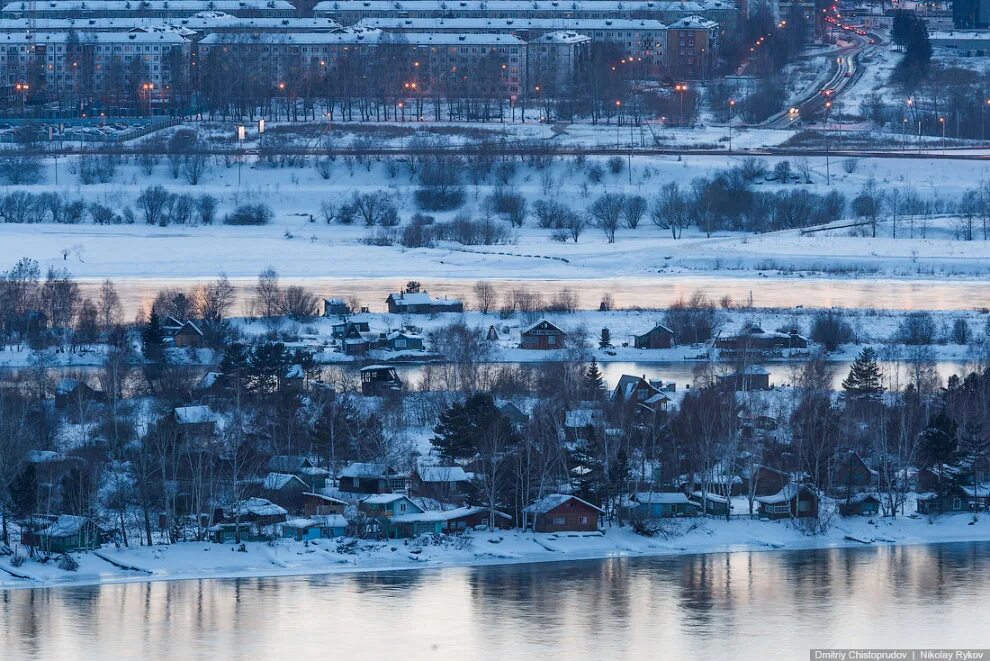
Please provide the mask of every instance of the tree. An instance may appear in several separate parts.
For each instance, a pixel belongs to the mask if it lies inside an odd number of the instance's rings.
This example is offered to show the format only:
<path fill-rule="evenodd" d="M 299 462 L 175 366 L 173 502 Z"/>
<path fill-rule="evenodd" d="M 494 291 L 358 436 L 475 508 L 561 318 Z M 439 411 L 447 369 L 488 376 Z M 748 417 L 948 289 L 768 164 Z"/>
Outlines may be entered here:
<path fill-rule="evenodd" d="M 859 400 L 864 399 L 878 399 L 883 390 L 881 369 L 878 364 L 876 351 L 871 347 L 864 347 L 852 364 L 849 374 L 842 382 L 842 387 L 847 397 Z"/>
<path fill-rule="evenodd" d="M 954 475 L 951 466 L 958 458 L 958 426 L 955 421 L 951 419 L 944 409 L 931 419 L 919 437 L 918 455 L 922 465 L 928 468 L 936 475 L 937 485 L 939 495 L 944 495 L 950 486 Z"/>
<path fill-rule="evenodd" d="M 159 316 L 153 311 L 149 316 L 148 322 L 143 327 L 141 332 L 142 348 L 145 357 L 151 360 L 157 360 L 161 357 L 166 337 Z"/>
<path fill-rule="evenodd" d="M 142 212 L 147 225 L 167 225 L 168 212 L 171 207 L 175 196 L 160 185 L 156 185 L 144 189 L 136 201 L 136 205 Z"/>
<path fill-rule="evenodd" d="M 31 464 L 27 464 L 22 471 L 9 486 L 9 494 L 12 506 L 11 510 L 14 516 L 23 518 L 31 515 L 36 512 L 37 505 L 38 485 L 35 466 Z"/>
<path fill-rule="evenodd" d="M 619 227 L 625 205 L 625 195 L 613 193 L 606 193 L 601 196 L 589 207 L 588 212 L 592 219 L 595 226 L 603 231 L 608 243 L 614 243 L 616 232 Z"/>
<path fill-rule="evenodd" d="M 593 358 L 591 363 L 585 372 L 583 380 L 583 389 L 584 397 L 589 400 L 599 400 L 603 398 L 605 393 L 605 384 L 604 379 L 595 359 Z"/>
<path fill-rule="evenodd" d="M 474 291 L 477 309 L 483 314 L 487 314 L 495 307 L 497 300 L 497 295 L 494 287 L 491 283 L 484 281 L 477 281 L 474 286 Z"/>
<path fill-rule="evenodd" d="M 650 212 L 652 222 L 660 228 L 669 229 L 673 239 L 678 239 L 682 234 L 683 230 L 689 223 L 688 204 L 687 199 L 676 182 L 669 182 L 662 187 L 660 192 L 655 199 Z"/>
<path fill-rule="evenodd" d="M 477 393 L 470 396 L 462 403 L 455 403 L 440 413 L 438 423 L 434 429 L 435 435 L 431 442 L 445 460 L 451 460 L 472 458 L 479 453 L 479 443 L 483 438 L 498 435 L 508 438 L 514 438 L 514 432 L 509 421 L 497 408 L 491 393 Z"/>

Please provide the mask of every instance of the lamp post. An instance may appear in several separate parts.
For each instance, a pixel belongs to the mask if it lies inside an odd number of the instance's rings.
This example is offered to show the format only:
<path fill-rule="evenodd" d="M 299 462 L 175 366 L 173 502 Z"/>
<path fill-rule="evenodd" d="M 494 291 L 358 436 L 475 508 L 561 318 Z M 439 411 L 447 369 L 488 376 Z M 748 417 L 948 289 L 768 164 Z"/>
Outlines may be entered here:
<path fill-rule="evenodd" d="M 728 104 L 729 108 L 728 119 L 728 150 L 730 154 L 732 151 L 732 120 L 734 107 L 736 103 L 735 99 L 730 99 Z"/>
<path fill-rule="evenodd" d="M 681 83 L 675 84 L 674 90 L 679 96 L 679 121 L 683 126 L 684 122 L 684 94 L 688 88 L 687 84 Z"/>
<path fill-rule="evenodd" d="M 942 150 L 943 155 L 945 154 L 946 144 L 945 120 L 944 116 L 940 116 L 938 120 L 941 126 Z"/>
<path fill-rule="evenodd" d="M 990 98 L 986 99 L 984 104 L 981 105 L 981 139 L 985 141 L 986 140 L 985 121 L 985 111 L 988 105 L 990 107 Z"/>
<path fill-rule="evenodd" d="M 823 123 L 823 127 L 825 131 L 825 144 L 826 166 L 826 185 L 830 187 L 830 145 L 828 137 L 828 132 L 827 128 L 828 120 L 832 107 L 832 103 L 830 100 L 825 102 L 824 106 L 825 110 L 825 115 Z"/>

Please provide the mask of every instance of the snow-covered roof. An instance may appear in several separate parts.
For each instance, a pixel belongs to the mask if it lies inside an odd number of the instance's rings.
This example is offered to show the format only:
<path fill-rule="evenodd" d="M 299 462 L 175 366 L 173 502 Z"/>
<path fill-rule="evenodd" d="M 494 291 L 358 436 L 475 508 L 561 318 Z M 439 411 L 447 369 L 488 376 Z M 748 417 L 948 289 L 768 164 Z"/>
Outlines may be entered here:
<path fill-rule="evenodd" d="M 505 18 L 471 17 L 445 18 L 370 17 L 359 20 L 359 25 L 387 30 L 413 30 L 417 31 L 448 30 L 520 30 L 524 29 L 541 30 L 548 30 L 559 33 L 567 33 L 560 30 L 564 22 L 557 18 Z M 658 20 L 645 19 L 568 18 L 565 25 L 572 31 L 605 30 L 627 30 L 632 31 L 663 30 L 667 27 Z"/>
<path fill-rule="evenodd" d="M 485 512 L 489 512 L 487 508 L 476 506 L 466 506 L 448 510 L 435 510 L 418 513 L 398 515 L 392 518 L 392 521 L 398 523 L 408 523 L 432 521 L 448 521 Z M 511 519 L 511 515 L 495 510 L 495 515 L 500 518 Z"/>
<path fill-rule="evenodd" d="M 600 508 L 576 496 L 568 494 L 550 494 L 540 499 L 525 507 L 523 511 L 528 513 L 539 514 L 544 514 L 573 499 L 578 501 L 600 512 L 602 511 Z"/>
<path fill-rule="evenodd" d="M 80 42 L 94 44 L 156 44 L 179 45 L 187 43 L 187 39 L 175 32 L 159 32 L 133 31 L 123 32 L 96 31 L 83 33 L 78 35 Z M 10 32 L 0 34 L 0 43 L 15 44 L 49 43 L 56 44 L 64 43 L 69 36 L 69 32 Z"/>
<path fill-rule="evenodd" d="M 346 467 L 340 472 L 339 476 L 345 478 L 375 478 L 384 476 L 389 469 L 389 467 L 383 464 L 371 463 L 352 463 Z"/>
<path fill-rule="evenodd" d="M 26 453 L 25 459 L 28 463 L 35 464 L 58 462 L 66 459 L 65 455 L 55 451 L 45 450 L 31 450 Z"/>
<path fill-rule="evenodd" d="M 265 490 L 273 491 L 277 491 L 282 489 L 290 483 L 297 480 L 301 485 L 306 486 L 304 482 L 298 477 L 292 474 L 271 472 L 267 474 L 264 479 L 263 486 Z"/>
<path fill-rule="evenodd" d="M 333 32 L 262 32 L 240 33 L 212 33 L 203 38 L 199 43 L 208 46 L 216 46 L 232 44 L 241 45 L 310 45 L 333 44 L 378 44 L 383 34 L 376 30 L 341 30 Z"/>
<path fill-rule="evenodd" d="M 65 537 L 77 534 L 89 520 L 88 518 L 74 515 L 60 514 L 55 521 L 38 533 L 51 537 Z"/>
<path fill-rule="evenodd" d="M 31 3 L 21 1 L 5 4 L 2 11 L 6 13 L 20 13 L 32 11 L 94 13 L 133 11 L 151 11 L 194 12 L 206 10 L 230 11 L 255 10 L 272 10 L 277 9 L 294 11 L 294 6 L 286 0 L 104 0 L 60 0 L 58 1 Z"/>
<path fill-rule="evenodd" d="M 694 15 L 677 20 L 669 25 L 669 29 L 713 29 L 718 27 L 718 23 L 709 19 L 704 18 L 700 16 Z"/>
<path fill-rule="evenodd" d="M 523 44 L 522 40 L 510 35 L 497 35 L 444 33 L 429 34 L 403 33 L 402 38 L 412 44 L 442 43 L 447 44 L 467 43 L 482 44 L 496 43 Z M 426 292 L 411 293 L 407 292 L 391 293 L 389 297 L 396 305 L 425 305 L 456 306 L 460 305 L 460 301 L 453 299 L 443 299 L 431 296 Z"/>
<path fill-rule="evenodd" d="M 273 472 L 290 473 L 294 473 L 311 464 L 305 456 L 299 455 L 274 455 L 269 460 L 267 464 L 268 470 Z"/>
<path fill-rule="evenodd" d="M 178 407 L 173 410 L 178 424 L 199 424 L 212 422 L 216 422 L 216 417 L 208 405 L 196 405 L 194 406 Z"/>
<path fill-rule="evenodd" d="M 559 327 L 548 320 L 544 318 L 541 318 L 536 321 L 528 326 L 520 330 L 521 335 L 532 331 L 539 327 L 542 324 L 546 324 L 555 329 L 561 332 L 564 332 Z"/>
<path fill-rule="evenodd" d="M 468 481 L 468 476 L 462 467 L 458 466 L 420 466 L 417 470 L 420 480 L 429 483 L 457 482 Z"/>
<path fill-rule="evenodd" d="M 639 492 L 630 496 L 631 501 L 641 504 L 690 504 L 689 498 L 682 492 Z"/>
<path fill-rule="evenodd" d="M 569 410 L 565 412 L 565 427 L 574 428 L 580 428 L 589 426 L 594 424 L 595 420 L 602 414 L 597 409 L 582 408 Z"/>
<path fill-rule="evenodd" d="M 365 504 L 378 505 L 386 505 L 404 499 L 409 499 L 406 495 L 402 494 L 388 493 L 384 493 L 380 494 L 373 494 L 361 499 L 360 502 Z"/>
<path fill-rule="evenodd" d="M 692 492 L 692 497 L 699 500 L 703 499 L 714 502 L 721 503 L 729 503 L 729 499 L 727 497 L 709 492 L 696 491 Z"/>
<path fill-rule="evenodd" d="M 792 482 L 785 485 L 781 490 L 774 494 L 763 496 L 757 496 L 755 500 L 764 504 L 778 504 L 788 502 L 794 498 L 801 491 L 810 493 L 811 490 L 806 486 L 797 484 Z"/>
<path fill-rule="evenodd" d="M 318 498 L 323 501 L 338 504 L 342 504 L 346 505 L 346 501 L 341 500 L 337 498 L 332 497 L 328 495 L 314 492 L 304 492 L 303 495 L 305 497 L 313 497 Z"/>
<path fill-rule="evenodd" d="M 271 516 L 286 515 L 288 511 L 266 499 L 257 497 L 244 499 L 233 508 L 233 512 L 238 515 Z"/>
<path fill-rule="evenodd" d="M 533 40 L 534 42 L 545 43 L 568 44 L 582 43 L 591 41 L 591 37 L 574 31 L 570 31 L 560 30 L 543 34 Z"/>
<path fill-rule="evenodd" d="M 451 3 L 444 0 L 324 0 L 314 5 L 314 12 L 331 13 L 343 11 L 366 12 L 405 12 L 426 11 L 448 13 L 458 11 L 531 13 L 536 12 L 549 12 L 574 15 L 584 13 L 601 14 L 605 12 L 615 13 L 638 14 L 657 12 L 701 12 L 708 8 L 732 8 L 715 0 L 687 1 L 683 2 L 669 1 L 654 2 L 648 1 L 599 0 L 573 0 L 569 2 L 561 2 L 554 0 L 462 0 L 456 3 Z"/>

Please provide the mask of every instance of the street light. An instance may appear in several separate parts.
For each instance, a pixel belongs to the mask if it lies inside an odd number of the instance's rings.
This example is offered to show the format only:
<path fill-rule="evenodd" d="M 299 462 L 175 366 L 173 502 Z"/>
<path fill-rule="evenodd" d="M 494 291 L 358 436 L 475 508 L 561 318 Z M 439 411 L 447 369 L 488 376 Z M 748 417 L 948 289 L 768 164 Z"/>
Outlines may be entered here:
<path fill-rule="evenodd" d="M 946 143 L 945 124 L 945 120 L 944 116 L 940 116 L 938 120 L 941 126 L 942 142 L 942 151 L 944 156 L 946 146 L 945 141 Z"/>
<path fill-rule="evenodd" d="M 824 106 L 825 112 L 823 126 L 825 137 L 826 167 L 826 182 L 827 186 L 830 186 L 830 153 L 829 149 L 830 145 L 828 137 L 827 123 L 832 107 L 832 103 L 830 100 L 825 102 Z"/>
<path fill-rule="evenodd" d="M 684 94 L 688 88 L 687 84 L 683 83 L 677 83 L 674 87 L 674 91 L 679 94 L 680 100 L 680 123 L 683 124 L 684 122 L 684 109 L 683 105 L 684 101 Z"/>
<path fill-rule="evenodd" d="M 732 119 L 734 107 L 736 103 L 735 99 L 730 99 L 728 104 L 729 108 L 728 119 L 728 149 L 731 154 L 732 151 Z"/>

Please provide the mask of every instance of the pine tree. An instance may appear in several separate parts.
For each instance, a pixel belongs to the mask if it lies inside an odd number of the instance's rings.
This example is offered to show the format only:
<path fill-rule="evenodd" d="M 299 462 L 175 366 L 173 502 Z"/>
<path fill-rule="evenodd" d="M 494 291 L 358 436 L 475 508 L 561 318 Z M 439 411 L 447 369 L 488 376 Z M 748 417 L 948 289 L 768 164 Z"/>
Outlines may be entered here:
<path fill-rule="evenodd" d="M 515 434 L 509 421 L 498 409 L 490 393 L 479 393 L 469 397 L 462 403 L 455 403 L 440 414 L 438 423 L 434 430 L 435 436 L 431 442 L 445 459 L 461 459 L 474 457 L 479 451 L 478 445 L 486 435 L 498 430 L 507 439 L 514 438 Z"/>
<path fill-rule="evenodd" d="M 957 434 L 958 428 L 957 424 L 942 410 L 929 421 L 919 438 L 918 455 L 922 464 L 934 472 L 937 477 L 939 494 L 943 494 L 951 484 L 951 472 L 945 470 L 959 458 L 959 454 Z"/>
<path fill-rule="evenodd" d="M 603 349 L 610 348 L 612 347 L 610 336 L 610 330 L 607 328 L 602 328 L 599 343 L 599 347 Z"/>
<path fill-rule="evenodd" d="M 603 397 L 605 390 L 605 383 L 601 372 L 598 367 L 595 359 L 593 358 L 591 364 L 585 372 L 583 385 L 584 397 L 589 400 L 597 400 Z"/>
<path fill-rule="evenodd" d="M 151 360 L 156 360 L 161 357 L 163 348 L 165 341 L 165 333 L 158 315 L 153 311 L 149 317 L 148 321 L 142 329 L 141 334 L 142 346 L 145 357 Z"/>
<path fill-rule="evenodd" d="M 865 347 L 856 358 L 852 365 L 848 376 L 841 384 L 847 396 L 856 399 L 869 399 L 878 397 L 884 390 L 881 380 L 881 372 L 878 364 L 875 350 L 871 347 Z"/>
<path fill-rule="evenodd" d="M 34 513 L 37 505 L 37 483 L 36 470 L 34 464 L 29 464 L 12 482 L 9 487 L 9 494 L 14 516 L 25 517 Z"/>

